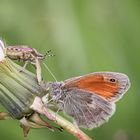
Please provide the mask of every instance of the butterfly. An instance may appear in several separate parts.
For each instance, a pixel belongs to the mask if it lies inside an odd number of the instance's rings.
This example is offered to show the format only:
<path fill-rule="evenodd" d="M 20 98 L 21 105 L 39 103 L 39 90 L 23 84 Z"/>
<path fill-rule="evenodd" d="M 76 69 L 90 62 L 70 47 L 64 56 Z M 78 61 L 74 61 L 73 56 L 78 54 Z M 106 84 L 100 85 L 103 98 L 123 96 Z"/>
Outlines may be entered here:
<path fill-rule="evenodd" d="M 127 75 L 121 73 L 111 72 L 94 72 L 96 73 L 92 73 L 82 76 L 76 77 L 66 80 L 62 82 L 55 82 L 49 83 L 50 93 L 51 96 L 53 101 L 57 102 L 58 107 L 64 112 L 68 115 L 72 117 L 75 123 L 80 127 L 91 129 L 99 126 L 105 122 L 109 120 L 110 117 L 114 114 L 115 110 L 115 102 L 117 102 L 126 92 L 129 88 L 130 87 L 130 83 L 129 79 Z"/>

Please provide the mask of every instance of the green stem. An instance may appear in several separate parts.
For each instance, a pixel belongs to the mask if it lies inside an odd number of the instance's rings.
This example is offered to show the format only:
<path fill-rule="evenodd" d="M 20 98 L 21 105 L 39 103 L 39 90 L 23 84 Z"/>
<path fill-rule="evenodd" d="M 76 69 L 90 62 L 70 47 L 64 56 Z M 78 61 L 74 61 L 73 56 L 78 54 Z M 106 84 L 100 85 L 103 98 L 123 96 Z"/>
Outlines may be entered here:
<path fill-rule="evenodd" d="M 70 133 L 72 134 L 80 140 L 93 140 L 88 136 L 76 126 L 74 125 L 73 124 L 62 117 L 54 112 L 50 110 L 49 109 L 49 113 L 55 118 L 56 118 L 56 123 L 61 126 Z"/>

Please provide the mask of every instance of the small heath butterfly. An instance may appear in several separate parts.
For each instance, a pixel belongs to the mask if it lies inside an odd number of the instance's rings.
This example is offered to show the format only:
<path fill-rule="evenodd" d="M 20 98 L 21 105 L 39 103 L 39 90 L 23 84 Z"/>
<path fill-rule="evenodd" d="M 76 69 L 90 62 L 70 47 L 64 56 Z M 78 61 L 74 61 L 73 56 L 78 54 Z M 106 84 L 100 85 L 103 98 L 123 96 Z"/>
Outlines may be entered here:
<path fill-rule="evenodd" d="M 119 100 L 126 92 L 129 88 L 130 87 L 130 83 L 129 78 L 125 74 L 113 72 L 96 72 L 94 73 L 89 74 L 82 76 L 76 77 L 66 80 L 62 82 L 57 82 L 49 83 L 50 90 L 50 94 L 52 98 L 55 102 L 57 102 L 59 108 L 74 119 L 74 122 L 80 127 L 91 129 L 99 126 L 105 122 L 114 114 L 115 110 L 115 102 Z"/>

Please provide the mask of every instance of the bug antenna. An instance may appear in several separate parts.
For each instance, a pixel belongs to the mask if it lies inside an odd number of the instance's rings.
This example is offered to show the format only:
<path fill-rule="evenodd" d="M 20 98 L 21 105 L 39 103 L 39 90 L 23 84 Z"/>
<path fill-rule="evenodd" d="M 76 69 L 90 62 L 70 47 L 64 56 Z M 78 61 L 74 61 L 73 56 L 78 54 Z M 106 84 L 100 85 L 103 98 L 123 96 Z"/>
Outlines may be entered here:
<path fill-rule="evenodd" d="M 48 64 L 43 63 L 43 64 L 48 71 L 56 82 L 57 82 L 57 79 L 56 78 L 47 65 Z"/>
<path fill-rule="evenodd" d="M 52 50 L 48 50 L 47 53 L 50 54 L 48 53 L 52 52 Z"/>
<path fill-rule="evenodd" d="M 47 57 L 54 56 L 56 55 L 52 54 L 52 50 L 48 50 L 44 55 L 44 57 L 49 56 Z"/>

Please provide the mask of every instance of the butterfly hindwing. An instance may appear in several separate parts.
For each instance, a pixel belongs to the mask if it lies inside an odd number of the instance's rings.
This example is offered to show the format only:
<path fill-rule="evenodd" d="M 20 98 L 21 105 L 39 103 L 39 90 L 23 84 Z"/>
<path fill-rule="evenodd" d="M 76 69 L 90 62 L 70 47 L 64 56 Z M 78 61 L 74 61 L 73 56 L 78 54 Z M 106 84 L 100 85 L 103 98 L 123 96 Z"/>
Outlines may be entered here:
<path fill-rule="evenodd" d="M 91 94 L 81 90 L 77 89 L 71 89 L 73 90 L 68 89 L 70 90 L 61 91 L 66 94 L 65 98 L 61 99 L 63 100 L 63 105 L 62 109 L 65 113 L 74 118 L 74 120 L 79 127 L 87 128 L 89 129 L 94 128 L 100 125 L 105 122 L 111 117 L 115 110 L 115 104 L 113 103 L 111 103 L 104 99 L 100 97 L 95 94 Z"/>

